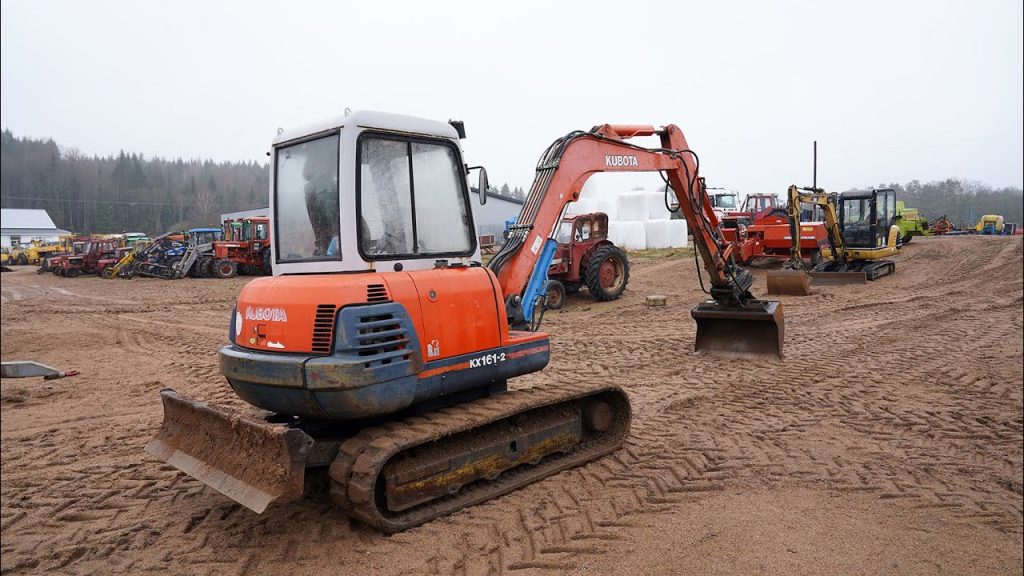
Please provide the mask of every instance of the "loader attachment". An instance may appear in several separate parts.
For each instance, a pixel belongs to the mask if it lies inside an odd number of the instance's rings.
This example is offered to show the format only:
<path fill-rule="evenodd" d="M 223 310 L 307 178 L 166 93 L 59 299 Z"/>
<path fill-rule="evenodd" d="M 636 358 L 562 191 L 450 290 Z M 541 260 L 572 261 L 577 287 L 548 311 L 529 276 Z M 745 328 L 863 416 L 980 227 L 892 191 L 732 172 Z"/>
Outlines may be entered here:
<path fill-rule="evenodd" d="M 778 270 L 768 272 L 767 277 L 767 293 L 775 295 L 808 295 L 811 293 L 810 288 L 810 278 L 807 273 L 802 270 Z"/>
<path fill-rule="evenodd" d="M 303 493 L 306 456 L 315 441 L 301 430 L 283 425 L 251 420 L 216 409 L 202 402 L 180 396 L 172 389 L 163 389 L 161 394 L 164 411 L 163 425 L 146 447 L 146 451 L 255 512 L 262 513 L 270 503 L 277 501 L 285 502 L 300 498 Z"/>
<path fill-rule="evenodd" d="M 766 357 L 783 358 L 784 322 L 783 308 L 780 302 L 755 300 L 739 306 L 726 306 L 713 301 L 702 302 L 690 311 L 697 324 L 697 330 L 694 348 L 695 353 L 746 358 L 757 358 Z"/>
<path fill-rule="evenodd" d="M 814 285 L 821 286 L 831 286 L 846 285 L 865 284 L 867 281 L 867 274 L 863 271 L 844 271 L 840 272 L 824 271 L 812 271 L 809 275 Z"/>

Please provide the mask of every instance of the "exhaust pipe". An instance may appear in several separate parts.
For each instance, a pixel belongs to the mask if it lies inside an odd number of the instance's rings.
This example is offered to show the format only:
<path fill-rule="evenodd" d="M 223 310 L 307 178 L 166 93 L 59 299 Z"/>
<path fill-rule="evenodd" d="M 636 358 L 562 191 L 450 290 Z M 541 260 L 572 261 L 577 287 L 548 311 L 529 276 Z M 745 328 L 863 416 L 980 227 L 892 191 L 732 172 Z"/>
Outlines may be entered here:
<path fill-rule="evenodd" d="M 697 331 L 694 347 L 694 353 L 741 358 L 783 358 L 784 326 L 783 308 L 780 302 L 752 300 L 744 305 L 732 307 L 722 305 L 714 301 L 703 302 L 690 311 L 697 324 Z"/>

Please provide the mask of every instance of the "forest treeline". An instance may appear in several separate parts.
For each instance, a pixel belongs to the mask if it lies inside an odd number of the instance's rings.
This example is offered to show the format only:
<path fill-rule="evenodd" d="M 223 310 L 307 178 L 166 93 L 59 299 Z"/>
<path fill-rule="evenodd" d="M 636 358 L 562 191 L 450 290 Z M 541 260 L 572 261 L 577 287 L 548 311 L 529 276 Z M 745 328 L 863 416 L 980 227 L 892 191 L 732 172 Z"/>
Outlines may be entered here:
<path fill-rule="evenodd" d="M 101 233 L 135 231 L 152 234 L 204 225 L 218 225 L 220 213 L 266 207 L 268 202 L 269 168 L 268 163 L 146 158 L 139 154 L 122 152 L 115 156 L 85 156 L 75 149 L 60 146 L 51 139 L 18 138 L 5 128 L 0 141 L 0 203 L 5 208 L 45 208 L 58 227 L 71 231 Z M 899 199 L 932 221 L 945 214 L 959 226 L 970 226 L 983 214 L 1002 214 L 1008 222 L 1024 222 L 1024 193 L 1020 187 L 996 188 L 978 182 L 949 179 L 925 183 L 915 180 L 905 184 L 883 184 L 897 190 Z M 505 184 L 491 192 L 516 198 L 525 198 L 525 191 Z"/>
<path fill-rule="evenodd" d="M 85 156 L 75 149 L 60 146 L 51 139 L 17 138 L 6 128 L 0 136 L 0 201 L 4 208 L 41 208 L 46 210 L 59 228 L 79 233 L 110 233 L 132 231 L 157 234 L 172 230 L 208 225 L 219 226 L 220 213 L 267 207 L 269 183 L 269 165 L 265 163 L 146 158 L 139 154 L 122 152 L 115 156 Z"/>
<path fill-rule="evenodd" d="M 904 201 L 907 208 L 917 208 L 922 216 L 933 222 L 943 216 L 947 216 L 958 228 L 973 227 L 981 216 L 987 214 L 1003 215 L 1006 222 L 1024 223 L 1024 190 L 1018 187 L 995 188 L 979 182 L 947 179 L 925 183 L 914 180 L 905 184 L 892 183 L 879 185 L 879 188 L 893 188 L 897 193 L 897 199 Z"/>

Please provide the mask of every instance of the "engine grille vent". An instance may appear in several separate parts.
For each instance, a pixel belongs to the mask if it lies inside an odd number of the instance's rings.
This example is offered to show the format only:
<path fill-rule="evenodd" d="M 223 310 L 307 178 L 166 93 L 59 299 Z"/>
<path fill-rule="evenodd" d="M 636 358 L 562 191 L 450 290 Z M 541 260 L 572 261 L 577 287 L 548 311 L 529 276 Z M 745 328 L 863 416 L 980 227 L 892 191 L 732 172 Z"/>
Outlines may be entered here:
<path fill-rule="evenodd" d="M 332 351 L 332 340 L 336 315 L 336 307 L 332 304 L 319 304 L 317 308 L 314 320 L 312 344 L 311 348 L 314 353 L 321 354 L 330 354 Z"/>
<path fill-rule="evenodd" d="M 390 301 L 386 288 L 383 284 L 372 284 L 367 286 L 367 302 L 372 303 L 377 303 Z"/>
<path fill-rule="evenodd" d="M 358 336 L 357 355 L 364 357 L 367 369 L 374 363 L 385 365 L 397 360 L 408 360 L 411 353 L 408 346 L 410 341 L 406 330 L 399 319 L 398 320 L 392 313 L 360 317 L 357 332 Z"/>

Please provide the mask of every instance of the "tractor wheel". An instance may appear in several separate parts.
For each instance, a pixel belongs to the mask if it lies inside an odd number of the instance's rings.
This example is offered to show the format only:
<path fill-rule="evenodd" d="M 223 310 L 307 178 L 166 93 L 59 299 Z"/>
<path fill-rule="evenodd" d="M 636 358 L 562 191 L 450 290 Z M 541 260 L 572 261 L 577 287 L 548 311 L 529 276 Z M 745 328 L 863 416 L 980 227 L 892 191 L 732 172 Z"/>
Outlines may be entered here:
<path fill-rule="evenodd" d="M 214 258 L 210 257 L 203 258 L 202 270 L 203 278 L 213 278 L 215 277 L 213 269 Z"/>
<path fill-rule="evenodd" d="M 561 309 L 564 305 L 566 296 L 565 288 L 562 283 L 557 280 L 548 280 L 544 287 L 546 296 L 545 301 L 545 308 L 555 310 Z"/>
<path fill-rule="evenodd" d="M 625 254 L 617 246 L 607 245 L 599 248 L 594 252 L 587 265 L 586 282 L 591 295 L 599 301 L 610 301 L 618 299 L 626 287 L 629 277 L 629 265 Z"/>
<path fill-rule="evenodd" d="M 237 275 L 237 265 L 234 261 L 222 259 L 213 262 L 211 267 L 214 275 L 218 278 L 226 279 L 227 278 L 231 278 Z"/>
<path fill-rule="evenodd" d="M 80 270 L 76 268 L 70 268 L 66 270 L 66 276 L 70 278 L 74 278 L 76 277 L 80 274 Z"/>
<path fill-rule="evenodd" d="M 914 232 L 908 232 L 907 235 L 902 238 L 902 244 L 904 245 L 909 244 L 914 236 Z"/>
<path fill-rule="evenodd" d="M 16 262 L 20 265 L 27 265 L 28 263 L 28 259 L 26 254 L 23 253 L 19 255 L 18 262 Z"/>

